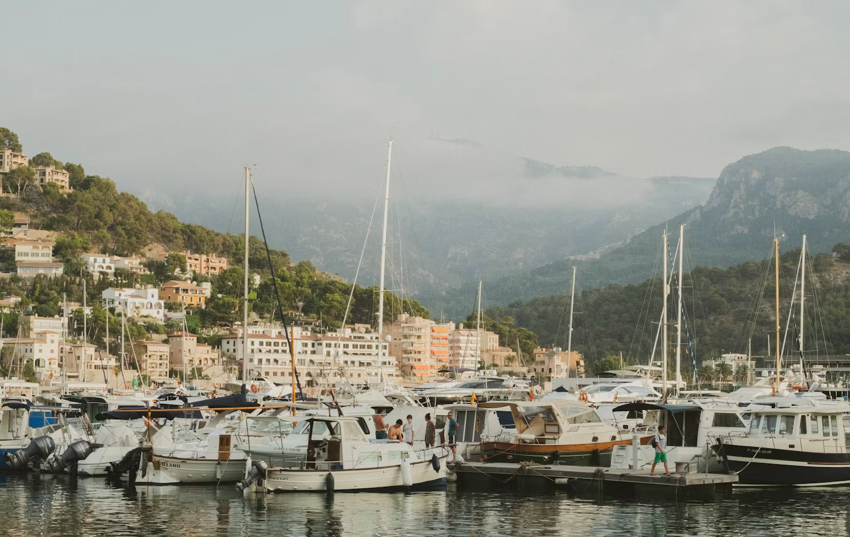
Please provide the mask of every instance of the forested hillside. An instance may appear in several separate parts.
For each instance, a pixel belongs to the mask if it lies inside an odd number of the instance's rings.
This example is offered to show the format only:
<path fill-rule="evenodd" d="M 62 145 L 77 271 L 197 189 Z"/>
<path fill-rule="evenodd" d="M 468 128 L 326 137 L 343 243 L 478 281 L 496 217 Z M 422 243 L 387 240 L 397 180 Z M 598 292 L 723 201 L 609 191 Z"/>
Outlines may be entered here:
<path fill-rule="evenodd" d="M 753 355 L 767 355 L 767 336 L 775 331 L 773 261 L 764 260 L 759 262 L 747 262 L 724 269 L 698 267 L 683 278 L 686 314 L 694 339 L 695 353 L 698 360 L 728 352 L 745 353 L 751 336 Z M 661 278 L 653 278 L 639 284 L 615 285 L 582 291 L 576 295 L 573 348 L 583 353 L 591 363 L 608 355 L 622 353 L 625 360 L 631 363 L 647 363 L 654 343 L 662 309 Z M 830 353 L 850 353 L 850 246 L 841 243 L 835 247 L 836 255 L 820 254 L 810 259 L 806 298 L 806 357 L 813 357 Z M 558 294 L 548 297 L 515 302 L 508 306 L 489 308 L 485 313 L 495 319 L 507 319 L 538 334 L 542 346 L 566 346 L 569 295 Z M 795 249 L 782 255 L 780 288 L 781 300 L 781 322 L 783 334 L 801 250 Z M 799 356 L 796 345 L 797 321 L 795 317 L 792 323 L 788 354 Z M 676 298 L 672 295 L 668 305 L 670 322 L 676 323 Z M 670 340 L 675 341 L 675 326 L 670 328 Z"/>
<path fill-rule="evenodd" d="M 65 263 L 65 276 L 53 279 L 41 277 L 28 281 L 16 277 L 0 280 L 0 293 L 23 296 L 21 311 L 32 310 L 40 315 L 51 316 L 58 314 L 64 293 L 68 301 L 82 302 L 82 278 L 88 281 L 88 301 L 92 304 L 100 302 L 100 292 L 108 286 L 146 284 L 156 284 L 175 277 L 175 267 L 154 260 L 147 263 L 152 274 L 141 276 L 116 270 L 116 281 L 95 281 L 78 257 L 86 251 L 122 255 L 144 255 L 148 250 L 169 251 L 190 250 L 195 253 L 220 255 L 229 259 L 230 268 L 212 279 L 212 295 L 205 310 L 194 312 L 198 320 L 192 331 L 228 326 L 241 317 L 240 300 L 243 293 L 243 266 L 244 236 L 220 233 L 201 226 L 182 223 L 173 215 L 164 211 L 152 212 L 137 197 L 117 190 L 114 182 L 108 178 L 87 174 L 81 164 L 62 163 L 47 153 L 40 153 L 31 159 L 31 166 L 43 162 L 69 171 L 72 193 L 62 193 L 56 185 L 49 183 L 43 186 L 35 184 L 30 166 L 24 166 L 2 177 L 4 195 L 0 200 L 0 210 L 24 212 L 31 217 L 31 228 L 56 231 L 58 235 L 53 255 Z M 338 327 L 343 319 L 352 285 L 316 270 L 310 262 L 293 263 L 285 251 L 272 249 L 268 254 L 262 240 L 251 236 L 249 263 L 251 272 L 262 276 L 251 310 L 262 317 L 271 317 L 276 307 L 269 263 L 269 254 L 277 279 L 284 310 L 300 316 L 320 320 L 325 327 Z M 378 302 L 378 288 L 356 286 L 348 322 L 373 324 Z M 0 129 L 0 146 L 20 151 L 22 147 L 15 134 L 7 129 Z M 403 309 L 400 299 L 390 293 L 385 310 L 385 320 L 390 320 Z M 428 312 L 414 300 L 404 301 L 404 311 L 428 317 Z M 14 332 L 16 315 L 6 318 L 5 333 Z M 206 281 L 205 276 L 194 274 L 194 281 Z"/>

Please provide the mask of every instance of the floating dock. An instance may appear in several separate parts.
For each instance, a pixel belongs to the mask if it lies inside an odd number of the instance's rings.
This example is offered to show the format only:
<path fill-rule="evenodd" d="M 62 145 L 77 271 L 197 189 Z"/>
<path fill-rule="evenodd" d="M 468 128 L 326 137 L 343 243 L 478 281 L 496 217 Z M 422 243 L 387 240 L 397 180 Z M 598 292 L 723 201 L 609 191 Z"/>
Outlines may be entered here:
<path fill-rule="evenodd" d="M 654 476 L 647 470 L 558 465 L 542 465 L 507 463 L 464 462 L 449 467 L 456 474 L 459 487 L 482 487 L 491 488 L 495 486 L 514 488 L 524 491 L 565 489 L 579 494 L 590 494 L 600 501 L 606 495 L 639 499 L 714 499 L 731 493 L 732 487 L 738 480 L 738 475 L 705 473 L 684 473 L 667 476 L 663 474 L 663 466 L 659 465 Z"/>

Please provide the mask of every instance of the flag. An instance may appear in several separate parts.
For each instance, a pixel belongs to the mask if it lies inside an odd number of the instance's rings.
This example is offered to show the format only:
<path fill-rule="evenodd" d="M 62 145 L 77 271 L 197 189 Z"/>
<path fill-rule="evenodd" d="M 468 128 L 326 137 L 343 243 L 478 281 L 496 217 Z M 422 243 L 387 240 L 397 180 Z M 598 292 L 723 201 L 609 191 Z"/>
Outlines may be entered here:
<path fill-rule="evenodd" d="M 529 401 L 533 401 L 534 399 L 533 389 L 531 386 L 529 389 Z"/>
<path fill-rule="evenodd" d="M 473 391 L 471 398 L 471 404 L 475 404 L 477 403 L 477 399 L 474 392 Z"/>

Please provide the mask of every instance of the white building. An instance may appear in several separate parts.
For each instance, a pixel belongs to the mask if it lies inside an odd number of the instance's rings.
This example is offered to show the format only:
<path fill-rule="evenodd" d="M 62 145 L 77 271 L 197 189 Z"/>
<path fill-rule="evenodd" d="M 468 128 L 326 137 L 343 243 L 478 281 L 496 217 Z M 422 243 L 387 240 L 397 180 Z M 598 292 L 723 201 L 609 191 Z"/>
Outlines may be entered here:
<path fill-rule="evenodd" d="M 389 356 L 387 343 L 383 343 L 382 357 L 378 360 L 378 333 L 345 328 L 331 334 L 313 334 L 301 327 L 295 327 L 293 342 L 295 346 L 295 353 L 297 372 L 303 383 L 312 386 L 334 382 L 346 376 L 354 385 L 377 381 L 380 375 L 389 378 L 400 378 L 395 357 Z M 249 327 L 249 338 L 248 368 L 250 377 L 265 376 L 284 382 L 292 382 L 290 351 L 285 334 L 281 329 Z M 241 333 L 236 333 L 222 339 L 222 355 L 233 354 L 240 361 L 243 357 Z"/>
<path fill-rule="evenodd" d="M 164 322 L 164 314 L 165 310 L 163 301 L 159 299 L 159 294 L 158 289 L 151 287 L 139 289 L 127 288 L 108 288 L 102 292 L 102 297 L 110 306 L 115 305 L 116 311 L 123 312 L 136 319 L 143 317 L 150 317 L 155 319 L 160 323 Z"/>
<path fill-rule="evenodd" d="M 57 277 L 62 275 L 64 267 L 62 263 L 54 262 L 19 262 L 16 267 L 17 275 L 23 278 L 34 278 L 39 275 L 44 275 L 50 277 Z"/>
<path fill-rule="evenodd" d="M 148 274 L 149 272 L 147 268 L 142 265 L 142 259 L 135 256 L 129 257 L 112 256 L 111 258 L 112 264 L 115 269 L 119 269 L 126 270 L 133 273 L 140 274 Z"/>
<path fill-rule="evenodd" d="M 19 167 L 28 165 L 28 156 L 20 152 L 16 152 L 8 149 L 0 150 L 0 173 L 7 173 Z"/>
<path fill-rule="evenodd" d="M 15 251 L 15 262 L 53 262 L 52 251 L 54 243 L 47 241 L 37 241 L 19 240 L 14 243 Z"/>
<path fill-rule="evenodd" d="M 111 257 L 105 254 L 91 253 L 85 253 L 81 255 L 81 259 L 85 262 L 88 272 L 95 275 L 100 274 L 106 275 L 110 278 L 114 276 L 115 265 L 112 262 Z"/>

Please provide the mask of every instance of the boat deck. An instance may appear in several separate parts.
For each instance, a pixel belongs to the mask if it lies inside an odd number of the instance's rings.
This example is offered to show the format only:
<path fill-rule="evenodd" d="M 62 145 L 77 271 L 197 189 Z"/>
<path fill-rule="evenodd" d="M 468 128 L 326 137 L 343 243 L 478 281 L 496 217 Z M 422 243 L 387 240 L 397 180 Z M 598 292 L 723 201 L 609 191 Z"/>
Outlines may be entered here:
<path fill-rule="evenodd" d="M 554 488 L 567 487 L 579 492 L 590 490 L 601 497 L 604 493 L 633 495 L 637 497 L 688 497 L 713 496 L 719 492 L 729 492 L 734 484 L 738 482 L 738 476 L 731 474 L 693 473 L 665 475 L 660 464 L 655 475 L 650 475 L 648 470 L 638 470 L 615 468 L 601 468 L 586 466 L 548 465 L 533 465 L 510 463 L 493 463 L 465 462 L 451 467 L 457 475 L 459 486 L 487 485 L 515 486 L 520 488 L 539 487 Z"/>

